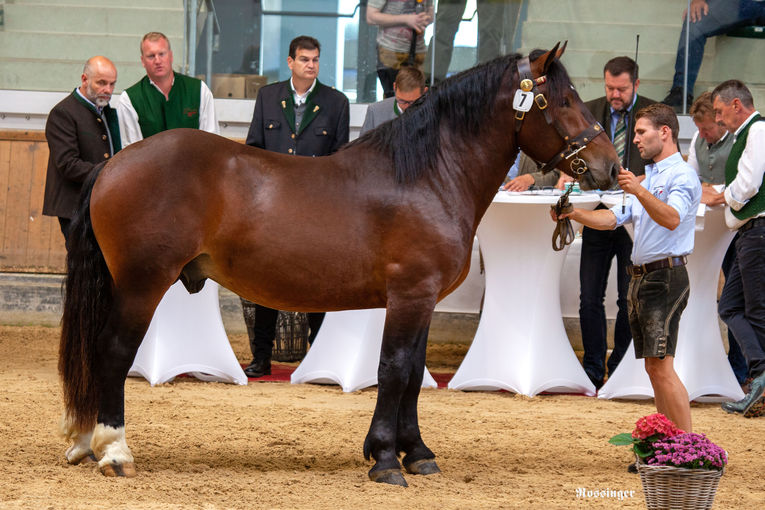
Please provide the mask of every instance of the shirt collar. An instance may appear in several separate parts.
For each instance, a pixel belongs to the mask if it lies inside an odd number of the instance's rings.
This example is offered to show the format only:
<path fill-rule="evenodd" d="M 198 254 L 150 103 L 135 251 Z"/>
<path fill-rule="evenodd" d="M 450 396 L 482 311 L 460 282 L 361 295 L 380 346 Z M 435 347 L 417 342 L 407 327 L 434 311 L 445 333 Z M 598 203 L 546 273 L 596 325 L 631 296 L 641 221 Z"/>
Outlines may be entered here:
<path fill-rule="evenodd" d="M 723 144 L 727 138 L 730 132 L 726 131 L 717 141 L 711 144 L 710 145 L 707 141 L 707 144 L 711 147 Z"/>
<path fill-rule="evenodd" d="M 164 95 L 164 93 L 160 88 L 147 74 L 147 78 L 149 79 L 151 85 L 152 85 L 159 91 Z M 175 73 L 173 71 L 173 80 L 171 84 L 171 89 L 174 84 L 175 77 Z"/>
<path fill-rule="evenodd" d="M 316 85 L 318 79 L 314 79 L 314 80 L 311 86 L 305 93 L 301 95 L 297 93 L 296 89 L 295 89 L 292 77 L 290 79 L 290 87 L 294 97 L 295 106 L 299 106 L 306 102 L 307 96 L 312 92 Z"/>
<path fill-rule="evenodd" d="M 84 95 L 83 95 L 80 90 L 78 86 L 75 90 L 78 95 L 89 104 L 92 105 L 99 115 L 102 113 L 103 107 L 99 107 L 91 101 Z"/>
<path fill-rule="evenodd" d="M 738 136 L 739 134 L 748 123 L 752 120 L 755 115 L 759 115 L 759 112 L 755 110 L 736 130 L 734 133 L 735 136 Z"/>
<path fill-rule="evenodd" d="M 679 151 L 675 153 L 671 155 L 657 163 L 653 163 L 649 166 L 658 173 L 661 173 L 667 169 L 672 167 L 680 162 L 684 161 Z"/>

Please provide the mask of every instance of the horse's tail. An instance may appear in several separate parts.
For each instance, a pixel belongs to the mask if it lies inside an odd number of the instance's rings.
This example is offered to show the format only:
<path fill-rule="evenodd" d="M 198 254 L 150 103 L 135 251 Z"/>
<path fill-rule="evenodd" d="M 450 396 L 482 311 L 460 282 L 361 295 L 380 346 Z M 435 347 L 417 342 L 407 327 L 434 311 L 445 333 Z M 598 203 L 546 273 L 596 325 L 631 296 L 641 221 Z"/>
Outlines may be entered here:
<path fill-rule="evenodd" d="M 62 327 L 59 355 L 59 373 L 62 379 L 66 421 L 77 430 L 91 430 L 96 422 L 100 389 L 98 381 L 94 376 L 96 368 L 96 344 L 98 336 L 105 324 L 112 304 L 112 279 L 93 231 L 90 213 L 91 191 L 104 164 L 99 164 L 83 185 L 77 212 L 71 223 L 67 244 L 67 273 L 64 293 Z"/>

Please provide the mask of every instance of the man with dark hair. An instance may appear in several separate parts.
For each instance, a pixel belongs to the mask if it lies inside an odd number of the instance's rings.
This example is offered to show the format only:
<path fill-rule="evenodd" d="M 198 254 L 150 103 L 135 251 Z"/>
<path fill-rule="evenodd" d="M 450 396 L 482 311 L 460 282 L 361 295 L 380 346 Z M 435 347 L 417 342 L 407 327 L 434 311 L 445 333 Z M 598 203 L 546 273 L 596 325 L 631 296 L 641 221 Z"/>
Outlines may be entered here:
<path fill-rule="evenodd" d="M 324 85 L 317 79 L 319 70 L 320 44 L 314 37 L 299 36 L 290 43 L 287 63 L 292 76 L 287 80 L 262 87 L 258 92 L 253 117 L 246 141 L 248 145 L 279 153 L 303 156 L 322 156 L 332 154 L 349 141 L 349 102 L 345 95 L 333 88 Z M 249 377 L 260 377 L 271 374 L 271 357 L 278 314 L 276 310 L 242 299 L 243 312 L 248 331 L 253 360 L 244 373 Z M 323 320 L 324 313 L 308 313 L 310 330 L 309 342 L 313 341 Z"/>
<path fill-rule="evenodd" d="M 612 230 L 598 230 L 587 227 L 583 228 L 580 264 L 580 322 L 584 352 L 583 368 L 597 389 L 602 386 L 607 371 L 610 376 L 618 365 L 629 345 L 631 338 L 627 308 L 627 293 L 629 282 L 628 267 L 631 263 L 632 240 L 624 227 L 620 226 Z M 585 103 L 587 107 L 601 124 L 614 145 L 623 165 L 641 179 L 644 174 L 644 160 L 631 139 L 636 111 L 655 102 L 637 94 L 640 83 L 637 64 L 630 57 L 623 56 L 610 59 L 604 66 L 605 96 Z M 614 348 L 606 364 L 607 344 L 607 323 L 604 303 L 611 264 L 615 256 L 617 261 L 618 309 L 614 332 Z"/>
<path fill-rule="evenodd" d="M 397 117 L 426 92 L 425 76 L 422 71 L 414 67 L 406 66 L 399 71 L 393 84 L 394 96 L 372 104 L 368 105 L 360 135 L 380 125 Z"/>
<path fill-rule="evenodd" d="M 128 88 L 121 94 L 118 109 L 123 147 L 165 130 L 177 128 L 192 128 L 218 134 L 219 130 L 214 108 L 213 96 L 206 84 L 202 81 L 173 71 L 173 55 L 169 41 L 164 34 L 157 32 L 149 32 L 143 36 L 140 46 L 141 51 L 140 60 L 147 73 L 140 81 Z"/>
<path fill-rule="evenodd" d="M 723 403 L 722 407 L 725 411 L 751 417 L 765 414 L 765 301 L 765 194 L 763 183 L 765 173 L 765 126 L 759 113 L 754 107 L 752 96 L 748 88 L 739 80 L 729 80 L 717 86 L 712 93 L 713 104 L 717 122 L 721 123 L 736 137 L 726 165 L 725 178 L 726 225 L 739 233 L 736 243 L 736 256 L 729 273 L 718 304 L 719 315 L 733 333 L 747 361 L 749 372 L 753 377 L 748 394 L 740 401 Z"/>
<path fill-rule="evenodd" d="M 642 158 L 653 161 L 645 169 L 645 178 L 641 180 L 632 172 L 622 168 L 617 179 L 624 192 L 631 194 L 624 207 L 620 204 L 612 208 L 591 211 L 575 208 L 572 213 L 561 215 L 598 230 L 611 230 L 630 221 L 634 227 L 633 265 L 629 267 L 631 278 L 629 285 L 629 322 L 633 337 L 636 358 L 643 358 L 653 388 L 657 410 L 673 421 L 680 429 L 691 431 L 691 418 L 688 394 L 673 365 L 681 313 L 688 302 L 689 284 L 685 257 L 692 252 L 694 241 L 695 215 L 701 198 L 701 187 L 695 171 L 685 163 L 677 149 L 678 121 L 673 109 L 664 104 L 652 104 L 640 110 L 636 115 L 634 141 Z M 553 220 L 558 219 L 552 211 Z"/>
<path fill-rule="evenodd" d="M 687 163 L 697 171 L 702 185 L 702 203 L 711 206 L 719 205 L 724 203 L 724 194 L 716 190 L 715 185 L 725 185 L 725 166 L 733 144 L 733 136 L 728 133 L 727 129 L 716 122 L 712 101 L 711 92 L 705 92 L 698 97 L 689 110 L 692 119 L 698 130 L 694 135 L 691 141 Z M 730 328 L 728 334 L 729 351 L 728 360 L 738 381 L 742 386 L 746 384 L 748 371 L 746 366 L 746 362 Z M 731 242 L 722 263 L 723 275 L 727 278 L 735 256 L 735 237 Z"/>
<path fill-rule="evenodd" d="M 81 78 L 81 85 L 52 109 L 47 120 L 45 130 L 49 153 L 43 208 L 43 215 L 57 216 L 64 239 L 68 239 L 69 225 L 77 207 L 82 184 L 96 164 L 105 161 L 119 151 L 121 146 L 117 112 L 108 105 L 117 79 L 117 69 L 110 60 L 102 56 L 96 56 L 89 59 L 84 66 Z"/>

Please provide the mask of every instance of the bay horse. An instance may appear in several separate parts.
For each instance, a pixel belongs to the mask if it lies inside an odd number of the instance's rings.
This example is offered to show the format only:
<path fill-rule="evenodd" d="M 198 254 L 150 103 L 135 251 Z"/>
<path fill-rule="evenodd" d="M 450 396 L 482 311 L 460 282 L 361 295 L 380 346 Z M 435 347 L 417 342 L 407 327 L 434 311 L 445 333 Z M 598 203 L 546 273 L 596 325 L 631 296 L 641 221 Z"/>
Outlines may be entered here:
<path fill-rule="evenodd" d="M 387 311 L 380 357 L 376 406 L 362 452 L 375 462 L 368 475 L 374 481 L 406 486 L 398 456 L 409 474 L 439 473 L 434 454 L 421 439 L 417 411 L 430 321 L 436 303 L 456 288 L 468 274 L 472 242 L 478 225 L 521 147 L 532 158 L 579 177 L 583 189 L 609 189 L 620 167 L 615 150 L 577 94 L 559 59 L 566 45 L 547 51 L 537 50 L 527 57 L 508 55 L 459 74 L 436 86 L 400 117 L 368 133 L 328 157 L 307 158 L 269 152 L 197 130 L 179 129 L 159 133 L 116 154 L 86 185 L 70 235 L 59 364 L 65 405 L 62 431 L 71 443 L 65 454 L 70 464 L 96 459 L 103 475 L 135 476 L 134 459 L 124 437 L 124 380 L 163 293 L 179 278 L 190 292 L 199 291 L 207 277 L 251 301 L 282 310 L 324 311 L 386 307 Z"/>

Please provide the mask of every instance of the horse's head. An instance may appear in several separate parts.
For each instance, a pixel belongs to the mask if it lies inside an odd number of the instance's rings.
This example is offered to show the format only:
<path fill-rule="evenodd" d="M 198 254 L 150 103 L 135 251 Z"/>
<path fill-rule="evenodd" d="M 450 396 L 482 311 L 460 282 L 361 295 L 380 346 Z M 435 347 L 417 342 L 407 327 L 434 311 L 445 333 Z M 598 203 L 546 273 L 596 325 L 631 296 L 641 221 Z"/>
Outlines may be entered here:
<path fill-rule="evenodd" d="M 532 52 L 528 58 L 518 60 L 518 75 L 514 100 L 516 139 L 521 149 L 533 159 L 545 163 L 542 170 L 547 171 L 556 168 L 580 180 L 582 189 L 609 189 L 615 183 L 620 166 L 619 160 L 612 143 L 577 94 L 563 66 L 558 60 L 565 50 L 566 44 L 559 48 L 560 42 L 549 52 Z"/>

